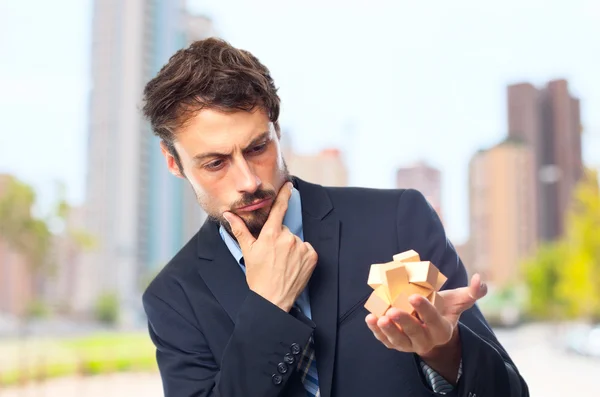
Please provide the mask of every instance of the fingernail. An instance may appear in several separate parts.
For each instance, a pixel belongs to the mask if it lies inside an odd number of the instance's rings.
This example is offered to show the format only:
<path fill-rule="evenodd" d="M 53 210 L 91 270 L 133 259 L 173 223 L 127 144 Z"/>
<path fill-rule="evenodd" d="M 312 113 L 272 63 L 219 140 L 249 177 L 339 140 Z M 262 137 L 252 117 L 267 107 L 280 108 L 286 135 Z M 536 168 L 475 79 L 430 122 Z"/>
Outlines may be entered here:
<path fill-rule="evenodd" d="M 409 299 L 410 303 L 414 305 L 415 304 L 419 304 L 420 302 L 420 296 L 418 295 L 413 295 L 409 297 Z"/>
<path fill-rule="evenodd" d="M 227 222 L 227 225 L 231 226 L 230 221 L 228 218 L 230 215 L 227 212 L 223 213 L 223 215 L 224 220 Z"/>

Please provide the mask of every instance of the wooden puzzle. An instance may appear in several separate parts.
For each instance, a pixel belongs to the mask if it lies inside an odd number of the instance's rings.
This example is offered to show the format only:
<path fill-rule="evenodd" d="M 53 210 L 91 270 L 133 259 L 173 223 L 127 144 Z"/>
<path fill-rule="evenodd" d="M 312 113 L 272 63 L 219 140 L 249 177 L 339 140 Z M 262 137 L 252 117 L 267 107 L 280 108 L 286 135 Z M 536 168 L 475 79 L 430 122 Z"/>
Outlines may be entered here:
<path fill-rule="evenodd" d="M 407 299 L 412 295 L 417 294 L 427 298 L 438 311 L 443 310 L 443 300 L 438 292 L 447 279 L 430 261 L 421 261 L 419 254 L 413 250 L 410 250 L 394 255 L 391 262 L 371 265 L 367 283 L 374 290 L 365 304 L 365 308 L 370 312 L 379 317 L 385 314 L 389 308 L 394 307 L 408 312 L 412 315 L 416 314 L 414 309 Z"/>

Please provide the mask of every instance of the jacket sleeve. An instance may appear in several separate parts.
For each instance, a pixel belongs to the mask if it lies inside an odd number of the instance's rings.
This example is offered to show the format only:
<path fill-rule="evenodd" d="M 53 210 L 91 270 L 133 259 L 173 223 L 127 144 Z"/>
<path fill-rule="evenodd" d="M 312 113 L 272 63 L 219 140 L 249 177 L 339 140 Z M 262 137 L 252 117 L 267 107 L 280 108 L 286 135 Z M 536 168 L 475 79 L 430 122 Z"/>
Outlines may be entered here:
<path fill-rule="evenodd" d="M 286 365 L 285 369 L 277 368 L 289 352 L 298 363 L 301 352 L 312 334 L 314 323 L 301 321 L 250 290 L 238 314 L 233 332 L 218 364 L 200 327 L 190 309 L 183 291 L 179 288 L 167 289 L 155 288 L 155 292 L 148 290 L 144 293 L 143 302 L 147 316 L 150 336 L 156 348 L 156 358 L 162 380 L 165 397 L 237 397 L 242 396 L 273 397 L 283 395 L 288 380 L 295 371 L 292 365 Z"/>
<path fill-rule="evenodd" d="M 469 396 L 528 397 L 529 393 L 527 385 L 514 363 L 496 337 L 477 305 L 463 313 L 458 324 L 462 350 L 462 374 L 455 390 L 447 395 Z M 401 192 L 398 208 L 398 230 L 400 246 L 417 251 L 424 260 L 432 261 L 448 279 L 441 289 L 452 289 L 468 285 L 468 279 L 465 267 L 451 242 L 447 238 L 444 228 L 438 215 L 421 193 L 413 189 L 408 189 Z"/>

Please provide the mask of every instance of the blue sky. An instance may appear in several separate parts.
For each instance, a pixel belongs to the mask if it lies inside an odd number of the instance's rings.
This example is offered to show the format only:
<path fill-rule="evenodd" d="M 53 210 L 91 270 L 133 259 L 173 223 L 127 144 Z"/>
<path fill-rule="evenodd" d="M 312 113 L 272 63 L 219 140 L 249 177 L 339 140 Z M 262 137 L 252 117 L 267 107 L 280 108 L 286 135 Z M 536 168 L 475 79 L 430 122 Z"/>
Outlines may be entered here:
<path fill-rule="evenodd" d="M 552 78 L 568 78 L 572 92 L 582 100 L 585 160 L 600 167 L 600 3 L 596 0 L 507 0 L 495 3 L 467 0 L 418 2 L 410 1 L 278 1 L 190 0 L 190 9 L 213 17 L 219 33 L 235 45 L 253 51 L 271 70 L 283 100 L 282 125 L 289 130 L 297 150 L 308 152 L 332 145 L 345 150 L 353 186 L 393 187 L 395 167 L 423 159 L 443 170 L 443 209 L 449 236 L 458 244 L 468 236 L 467 161 L 477 149 L 494 144 L 506 134 L 505 88 L 508 83 L 528 81 L 539 85 Z M 32 1 L 0 0 L 0 171 L 14 173 L 37 187 L 43 200 L 51 200 L 53 179 L 66 181 L 71 201 L 80 202 L 83 197 L 88 94 L 90 89 L 89 68 L 91 0 Z"/>

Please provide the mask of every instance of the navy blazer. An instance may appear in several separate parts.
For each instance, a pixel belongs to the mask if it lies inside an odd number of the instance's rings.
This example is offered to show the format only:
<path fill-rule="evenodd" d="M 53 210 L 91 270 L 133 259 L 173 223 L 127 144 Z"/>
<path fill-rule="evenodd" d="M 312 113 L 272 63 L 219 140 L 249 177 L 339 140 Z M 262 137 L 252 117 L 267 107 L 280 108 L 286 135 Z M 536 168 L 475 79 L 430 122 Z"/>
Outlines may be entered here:
<path fill-rule="evenodd" d="M 375 338 L 365 323 L 367 312 L 363 305 L 373 290 L 367 285 L 370 264 L 389 262 L 394 254 L 413 249 L 436 266 L 449 278 L 442 290 L 466 286 L 468 282 L 465 267 L 446 235 L 439 218 L 420 192 L 410 189 L 374 189 L 350 187 L 336 188 L 317 185 L 293 177 L 294 184 L 301 194 L 304 237 L 317 251 L 319 259 L 309 284 L 312 319 L 287 313 L 249 289 L 244 274 L 222 240 L 215 222 L 207 220 L 194 238 L 186 244 L 152 281 L 142 297 L 166 397 L 218 396 L 225 397 L 305 397 L 306 393 L 295 369 L 279 375 L 277 367 L 285 355 L 306 344 L 313 331 L 321 397 L 371 396 L 380 397 L 435 396 L 423 377 L 416 355 L 388 349 Z M 463 374 L 452 395 L 470 397 L 513 397 L 529 395 L 527 386 L 508 354 L 498 341 L 477 306 L 462 314 L 458 325 L 462 346 Z"/>

